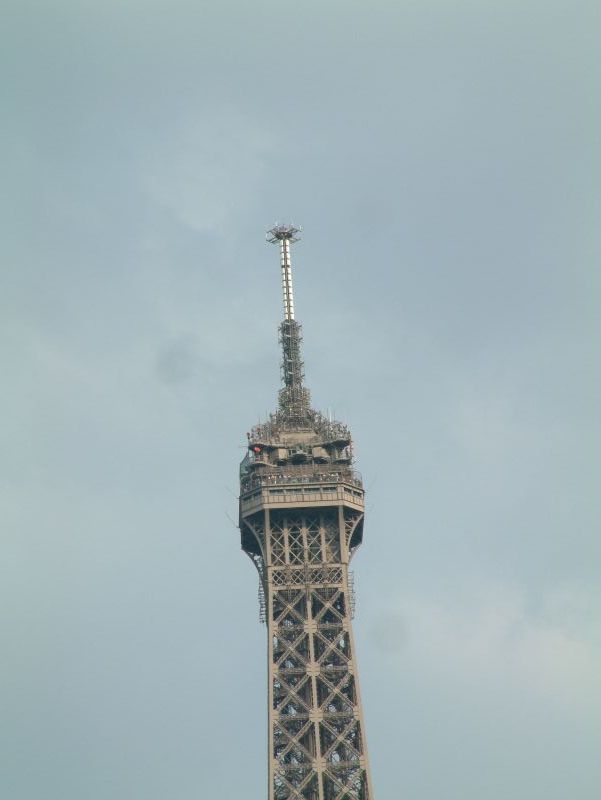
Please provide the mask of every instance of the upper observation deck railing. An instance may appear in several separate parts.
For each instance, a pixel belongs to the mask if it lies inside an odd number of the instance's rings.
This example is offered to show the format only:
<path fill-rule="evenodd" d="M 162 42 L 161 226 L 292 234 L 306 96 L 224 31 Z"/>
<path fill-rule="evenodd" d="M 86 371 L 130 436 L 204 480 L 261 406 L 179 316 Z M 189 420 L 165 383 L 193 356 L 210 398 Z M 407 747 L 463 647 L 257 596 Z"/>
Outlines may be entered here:
<path fill-rule="evenodd" d="M 242 493 L 240 499 L 240 511 L 243 516 L 247 516 L 267 506 L 274 508 L 306 507 L 323 508 L 344 505 L 363 512 L 364 504 L 364 493 L 362 488 L 355 488 L 347 483 L 337 482 L 318 485 L 314 483 L 294 486 L 289 483 L 282 486 L 273 485 L 269 486 L 261 485 L 253 490 Z"/>
<path fill-rule="evenodd" d="M 363 489 L 361 474 L 351 469 L 336 470 L 326 469 L 319 470 L 312 466 L 310 468 L 304 467 L 298 467 L 284 471 L 256 473 L 242 478 L 240 488 L 242 495 L 260 487 L 295 485 L 345 483 Z"/>

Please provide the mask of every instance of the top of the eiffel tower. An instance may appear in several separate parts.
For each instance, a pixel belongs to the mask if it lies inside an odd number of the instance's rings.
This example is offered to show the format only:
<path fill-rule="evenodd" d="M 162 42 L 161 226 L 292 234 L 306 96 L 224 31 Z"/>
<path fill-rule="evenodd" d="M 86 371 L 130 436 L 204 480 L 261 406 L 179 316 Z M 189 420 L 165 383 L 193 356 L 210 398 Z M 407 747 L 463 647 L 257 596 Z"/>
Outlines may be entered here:
<path fill-rule="evenodd" d="M 301 228 L 291 224 L 278 224 L 267 232 L 267 242 L 279 245 L 284 317 L 279 327 L 279 340 L 282 347 L 281 375 L 283 384 L 278 395 L 278 408 L 265 423 L 257 425 L 248 436 L 253 440 L 278 440 L 283 435 L 297 432 L 326 441 L 350 441 L 350 432 L 345 425 L 333 421 L 311 407 L 310 393 L 304 384 L 304 366 L 302 358 L 302 326 L 295 318 L 291 255 L 291 244 L 298 241 Z"/>

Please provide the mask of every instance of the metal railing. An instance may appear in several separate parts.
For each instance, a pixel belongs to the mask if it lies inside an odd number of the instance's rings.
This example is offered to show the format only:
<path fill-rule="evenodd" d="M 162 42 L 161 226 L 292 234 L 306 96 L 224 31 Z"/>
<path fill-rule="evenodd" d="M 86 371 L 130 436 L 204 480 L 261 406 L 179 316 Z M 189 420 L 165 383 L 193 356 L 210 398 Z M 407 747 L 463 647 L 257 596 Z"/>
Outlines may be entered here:
<path fill-rule="evenodd" d="M 312 464 L 309 468 L 297 467 L 290 471 L 282 472 L 274 472 L 250 475 L 242 478 L 240 486 L 242 495 L 258 488 L 276 486 L 321 484 L 344 483 L 363 489 L 361 474 L 352 469 L 338 470 L 318 470 Z"/>

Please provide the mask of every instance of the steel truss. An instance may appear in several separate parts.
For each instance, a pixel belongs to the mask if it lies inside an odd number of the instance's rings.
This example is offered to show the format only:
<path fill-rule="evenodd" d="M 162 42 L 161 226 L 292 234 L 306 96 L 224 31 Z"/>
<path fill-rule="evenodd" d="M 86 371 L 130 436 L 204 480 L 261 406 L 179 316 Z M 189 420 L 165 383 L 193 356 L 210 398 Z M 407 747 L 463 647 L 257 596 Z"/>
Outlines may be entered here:
<path fill-rule="evenodd" d="M 352 604 L 348 565 L 352 550 L 353 533 L 362 521 L 362 513 L 339 509 L 313 509 L 309 511 L 289 509 L 280 511 L 263 511 L 242 522 L 260 552 L 252 554 L 258 569 L 266 604 L 268 632 L 270 756 L 269 800 L 370 800 L 367 760 L 351 623 Z"/>

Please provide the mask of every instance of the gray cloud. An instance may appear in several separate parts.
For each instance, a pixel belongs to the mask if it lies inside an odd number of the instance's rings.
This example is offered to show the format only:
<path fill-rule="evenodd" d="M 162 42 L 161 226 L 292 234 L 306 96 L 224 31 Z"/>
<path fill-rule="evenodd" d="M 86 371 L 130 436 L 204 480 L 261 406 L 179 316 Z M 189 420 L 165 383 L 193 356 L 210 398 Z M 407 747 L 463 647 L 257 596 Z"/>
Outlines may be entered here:
<path fill-rule="evenodd" d="M 199 367 L 199 355 L 193 339 L 182 337 L 163 347 L 156 356 L 156 368 L 159 378 L 167 384 L 177 384 L 184 383 L 192 377 Z"/>

